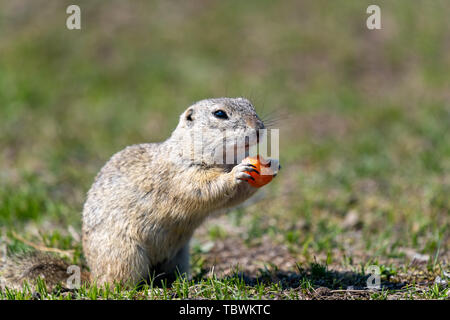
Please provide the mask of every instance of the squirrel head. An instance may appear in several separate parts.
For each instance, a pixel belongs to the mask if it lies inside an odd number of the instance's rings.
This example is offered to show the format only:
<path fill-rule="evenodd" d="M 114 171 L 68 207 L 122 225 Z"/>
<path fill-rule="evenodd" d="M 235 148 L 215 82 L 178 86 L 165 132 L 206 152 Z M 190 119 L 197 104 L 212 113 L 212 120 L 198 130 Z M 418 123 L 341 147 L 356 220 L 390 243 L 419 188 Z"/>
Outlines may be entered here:
<path fill-rule="evenodd" d="M 211 166 L 214 163 L 230 164 L 241 161 L 250 147 L 257 144 L 262 133 L 260 130 L 265 128 L 264 124 L 258 116 L 252 103 L 248 100 L 244 98 L 216 98 L 212 99 L 207 99 L 196 102 L 181 114 L 179 123 L 176 129 L 172 135 L 172 139 L 178 140 L 183 139 L 185 142 L 181 144 L 188 149 L 188 153 L 182 156 L 185 160 L 187 156 L 192 158 L 194 162 L 201 162 Z"/>

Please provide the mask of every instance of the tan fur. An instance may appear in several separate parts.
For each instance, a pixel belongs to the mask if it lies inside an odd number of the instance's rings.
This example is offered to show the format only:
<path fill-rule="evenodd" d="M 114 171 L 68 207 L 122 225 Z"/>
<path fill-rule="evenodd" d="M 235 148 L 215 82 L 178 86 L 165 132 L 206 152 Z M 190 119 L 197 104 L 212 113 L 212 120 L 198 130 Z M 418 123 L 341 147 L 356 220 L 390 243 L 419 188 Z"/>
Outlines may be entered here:
<path fill-rule="evenodd" d="M 209 155 L 222 144 L 222 137 L 217 137 L 217 130 L 231 130 L 233 139 L 247 133 L 252 129 L 265 128 L 248 100 L 241 98 L 221 98 L 200 101 L 187 109 L 180 117 L 180 121 L 170 138 L 163 142 L 134 145 L 126 148 L 113 156 L 100 171 L 88 193 L 83 212 L 82 238 L 84 254 L 91 271 L 91 278 L 99 283 L 112 283 L 116 281 L 135 284 L 152 276 L 173 274 L 177 270 L 182 273 L 189 273 L 189 241 L 194 231 L 211 213 L 235 206 L 252 196 L 257 190 L 241 179 L 243 170 L 242 165 L 217 165 Z M 206 149 L 205 155 L 200 161 L 190 159 L 181 153 L 183 138 L 197 128 L 203 130 L 202 142 Z M 212 114 L 216 109 L 226 110 L 230 115 L 230 120 L 217 119 Z"/>

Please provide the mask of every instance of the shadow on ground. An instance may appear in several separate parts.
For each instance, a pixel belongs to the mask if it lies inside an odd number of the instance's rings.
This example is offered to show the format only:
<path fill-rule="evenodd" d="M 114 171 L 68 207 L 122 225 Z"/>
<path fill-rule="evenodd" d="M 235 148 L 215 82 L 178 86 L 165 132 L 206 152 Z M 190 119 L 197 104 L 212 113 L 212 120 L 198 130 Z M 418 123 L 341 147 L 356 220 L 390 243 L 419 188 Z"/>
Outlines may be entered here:
<path fill-rule="evenodd" d="M 370 297 L 371 294 L 388 290 L 402 290 L 407 284 L 403 282 L 397 282 L 386 280 L 380 281 L 378 288 L 367 287 L 372 285 L 376 285 L 375 280 L 371 279 L 372 275 L 349 271 L 342 271 L 328 270 L 326 266 L 314 263 L 306 268 L 298 267 L 299 272 L 263 269 L 258 276 L 251 275 L 251 272 L 237 272 L 231 275 L 223 277 L 224 280 L 229 280 L 238 277 L 248 286 L 255 287 L 261 284 L 268 286 L 272 284 L 277 284 L 281 287 L 282 291 L 287 291 L 291 290 L 298 291 L 301 297 L 313 299 L 353 299 Z"/>

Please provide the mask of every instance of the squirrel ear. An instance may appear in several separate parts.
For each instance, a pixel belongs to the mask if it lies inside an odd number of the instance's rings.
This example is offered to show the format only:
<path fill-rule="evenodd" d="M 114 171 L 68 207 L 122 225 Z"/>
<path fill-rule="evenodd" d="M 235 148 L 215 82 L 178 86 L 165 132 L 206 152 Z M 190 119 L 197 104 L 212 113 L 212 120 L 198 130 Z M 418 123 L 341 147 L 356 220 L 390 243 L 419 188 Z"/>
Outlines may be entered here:
<path fill-rule="evenodd" d="M 188 109 L 185 114 L 185 118 L 188 123 L 193 121 L 193 116 L 192 118 L 193 113 L 193 109 L 191 108 L 192 109 Z"/>

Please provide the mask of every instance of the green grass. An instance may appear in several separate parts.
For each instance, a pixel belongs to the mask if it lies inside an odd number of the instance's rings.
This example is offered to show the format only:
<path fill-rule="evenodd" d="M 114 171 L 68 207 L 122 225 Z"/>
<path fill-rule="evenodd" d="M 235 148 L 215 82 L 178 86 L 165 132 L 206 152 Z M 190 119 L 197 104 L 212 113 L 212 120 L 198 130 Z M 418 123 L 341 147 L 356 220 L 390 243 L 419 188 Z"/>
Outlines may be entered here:
<path fill-rule="evenodd" d="M 39 245 L 74 251 L 71 262 L 84 264 L 79 236 L 83 201 L 96 173 L 111 155 L 129 144 L 166 139 L 177 123 L 179 114 L 192 102 L 208 97 L 245 96 L 253 101 L 259 113 L 277 121 L 272 127 L 280 129 L 280 161 L 283 167 L 278 177 L 264 189 L 263 200 L 212 220 L 199 229 L 192 244 L 192 280 L 180 278 L 171 286 L 128 290 L 121 287 L 99 288 L 94 285 L 72 291 L 47 291 L 42 282 L 37 293 L 29 289 L 1 292 L 0 299 L 182 299 L 186 298 L 241 299 L 449 299 L 447 286 L 435 283 L 436 276 L 447 280 L 450 237 L 450 99 L 448 93 L 450 62 L 448 58 L 450 5 L 445 1 L 375 1 L 382 8 L 382 30 L 370 31 L 365 28 L 366 9 L 373 1 L 244 1 L 172 3 L 165 1 L 123 3 L 118 1 L 78 1 L 82 11 L 82 31 L 68 31 L 65 27 L 67 1 L 51 1 L 45 7 L 34 1 L 16 0 L 15 5 L 0 2 L 0 242 L 11 253 L 32 249 L 14 234 Z M 373 265 L 381 268 L 381 290 L 366 290 L 367 267 Z"/>
<path fill-rule="evenodd" d="M 387 285 L 389 277 L 383 272 L 381 289 L 377 290 L 364 288 L 367 277 L 352 272 L 340 273 L 328 270 L 327 266 L 314 263 L 306 270 L 299 266 L 297 274 L 288 276 L 279 281 L 273 281 L 273 276 L 279 272 L 275 270 L 261 271 L 260 276 L 254 279 L 245 279 L 242 274 L 236 273 L 228 277 L 218 278 L 214 273 L 207 277 L 189 280 L 180 276 L 169 286 L 163 283 L 156 286 L 152 283 L 133 288 L 125 287 L 119 284 L 100 286 L 95 284 L 83 285 L 77 290 L 67 290 L 59 286 L 50 291 L 42 279 L 38 279 L 33 290 L 26 282 L 21 290 L 15 290 L 7 289 L 0 293 L 0 299 L 31 300 L 29 299 L 58 300 L 88 299 L 93 300 L 107 299 L 124 300 L 143 300 L 148 299 L 157 300 L 180 299 L 288 299 L 292 300 L 303 299 L 361 299 L 384 300 L 389 298 L 404 299 L 448 299 L 449 289 L 444 286 L 436 284 L 424 289 L 412 284 L 394 288 Z M 362 287 L 356 288 L 347 284 L 359 285 Z"/>

